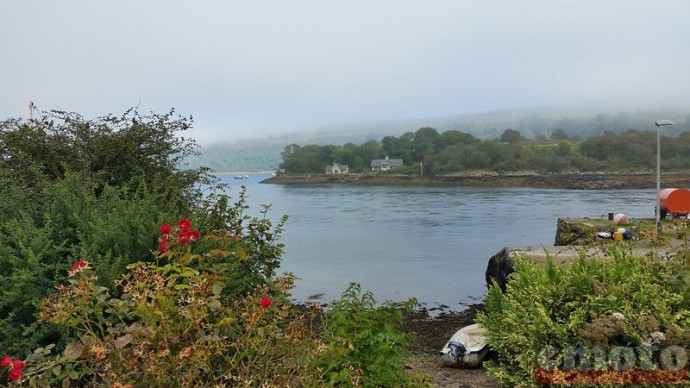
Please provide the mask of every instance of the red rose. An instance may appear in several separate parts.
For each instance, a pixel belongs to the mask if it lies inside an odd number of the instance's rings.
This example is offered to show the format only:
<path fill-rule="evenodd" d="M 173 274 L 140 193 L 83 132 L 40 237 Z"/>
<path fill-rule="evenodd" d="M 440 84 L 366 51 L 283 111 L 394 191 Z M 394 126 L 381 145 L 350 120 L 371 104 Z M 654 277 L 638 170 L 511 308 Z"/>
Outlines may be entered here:
<path fill-rule="evenodd" d="M 270 299 L 264 296 L 263 298 L 262 296 L 260 303 L 261 307 L 266 308 L 270 307 L 272 303 Z"/>
<path fill-rule="evenodd" d="M 3 367 L 10 367 L 12 364 L 12 358 L 8 356 L 6 356 L 0 362 L 0 366 Z"/>
<path fill-rule="evenodd" d="M 72 267 L 72 271 L 75 271 L 82 268 L 87 266 L 88 263 L 82 259 L 80 259 L 80 260 L 74 263 Z"/>
<path fill-rule="evenodd" d="M 194 241 L 200 239 L 201 235 L 201 233 L 197 230 L 195 230 L 190 232 L 190 239 Z"/>
<path fill-rule="evenodd" d="M 161 225 L 159 230 L 161 234 L 169 234 L 171 230 L 171 225 L 167 223 L 162 225 Z"/>
<path fill-rule="evenodd" d="M 188 230 L 184 230 L 183 232 L 178 235 L 178 243 L 183 246 L 189 245 L 190 241 L 191 243 L 190 234 Z"/>
<path fill-rule="evenodd" d="M 19 370 L 23 369 L 24 365 L 22 360 L 18 359 L 15 359 L 13 365 L 13 369 L 19 369 Z"/>
<path fill-rule="evenodd" d="M 12 369 L 9 374 L 9 379 L 13 381 L 15 381 L 22 377 L 23 376 L 23 372 L 22 369 Z"/>
<path fill-rule="evenodd" d="M 184 230 L 188 230 L 191 226 L 192 225 L 190 220 L 188 219 L 181 219 L 178 223 L 178 227 L 182 228 Z"/>
<path fill-rule="evenodd" d="M 159 251 L 162 252 L 167 252 L 168 248 L 168 243 L 166 242 L 162 242 L 159 247 Z"/>

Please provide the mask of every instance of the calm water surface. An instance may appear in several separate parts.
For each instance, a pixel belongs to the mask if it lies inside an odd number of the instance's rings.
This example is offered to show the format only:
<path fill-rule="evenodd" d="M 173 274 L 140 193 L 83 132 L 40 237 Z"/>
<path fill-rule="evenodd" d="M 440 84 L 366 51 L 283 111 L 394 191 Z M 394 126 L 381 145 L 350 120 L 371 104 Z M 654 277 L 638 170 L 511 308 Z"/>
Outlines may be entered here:
<path fill-rule="evenodd" d="M 276 220 L 286 213 L 289 217 L 282 240 L 286 250 L 280 272 L 292 272 L 299 278 L 292 296 L 298 301 L 304 301 L 317 294 L 323 303 L 337 299 L 350 282 L 359 282 L 363 289 L 372 291 L 377 301 L 401 301 L 413 297 L 428 307 L 446 305 L 455 310 L 463 309 L 465 304 L 481 300 L 485 292 L 484 272 L 489 258 L 506 246 L 549 246 L 554 244 L 556 224 L 558 217 L 606 217 L 608 212 L 625 213 L 634 218 L 654 217 L 655 189 L 641 190 L 563 190 L 520 188 L 412 187 L 377 186 L 365 187 L 339 185 L 295 186 L 259 184 L 269 176 L 253 176 L 248 179 L 235 180 L 230 176 L 221 178 L 232 186 L 228 191 L 233 197 L 241 185 L 246 185 L 251 215 L 259 215 L 260 204 L 271 204 L 271 217 Z"/>

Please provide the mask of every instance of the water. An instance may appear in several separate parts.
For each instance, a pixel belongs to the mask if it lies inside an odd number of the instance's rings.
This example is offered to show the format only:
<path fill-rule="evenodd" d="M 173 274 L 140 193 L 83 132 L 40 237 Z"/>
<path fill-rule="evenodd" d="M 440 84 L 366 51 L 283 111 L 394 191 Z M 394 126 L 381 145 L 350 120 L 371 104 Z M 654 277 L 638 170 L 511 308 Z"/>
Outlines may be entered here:
<path fill-rule="evenodd" d="M 624 213 L 633 218 L 653 217 L 655 190 L 567 190 L 516 188 L 423 187 L 378 186 L 366 187 L 339 185 L 299 186 L 259 184 L 269 175 L 234 181 L 232 176 L 222 178 L 232 186 L 228 193 L 234 196 L 240 185 L 246 185 L 251 215 L 259 215 L 260 204 L 271 204 L 271 218 L 277 220 L 283 214 L 290 216 L 281 240 L 286 246 L 280 272 L 291 272 L 299 278 L 293 291 L 293 298 L 300 302 L 317 295 L 322 303 L 337 299 L 350 282 L 359 282 L 363 289 L 372 291 L 377 301 L 402 301 L 412 297 L 428 307 L 445 305 L 455 310 L 482 299 L 486 290 L 484 272 L 489 258 L 506 246 L 550 246 L 554 243 L 557 218 L 562 217 L 606 218 L 609 212 Z"/>

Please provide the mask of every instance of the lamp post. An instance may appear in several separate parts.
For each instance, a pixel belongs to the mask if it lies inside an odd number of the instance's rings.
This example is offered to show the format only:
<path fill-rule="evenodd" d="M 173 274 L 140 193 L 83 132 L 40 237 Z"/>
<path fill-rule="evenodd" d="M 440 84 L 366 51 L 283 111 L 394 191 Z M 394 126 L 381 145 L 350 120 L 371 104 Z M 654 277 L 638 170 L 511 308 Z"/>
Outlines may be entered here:
<path fill-rule="evenodd" d="M 657 149 L 656 172 L 656 205 L 655 218 L 657 231 L 657 235 L 661 237 L 662 229 L 660 218 L 660 156 L 660 131 L 662 126 L 667 126 L 674 125 L 674 122 L 667 120 L 660 120 L 655 122 L 655 124 L 657 127 Z"/>

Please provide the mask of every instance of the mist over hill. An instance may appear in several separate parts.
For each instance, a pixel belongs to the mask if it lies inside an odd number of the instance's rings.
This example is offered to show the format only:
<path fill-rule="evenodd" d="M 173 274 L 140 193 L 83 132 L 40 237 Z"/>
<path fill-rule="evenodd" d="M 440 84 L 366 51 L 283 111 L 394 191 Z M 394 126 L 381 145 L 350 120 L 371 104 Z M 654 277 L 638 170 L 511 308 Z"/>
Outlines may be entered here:
<path fill-rule="evenodd" d="M 456 130 L 468 133 L 482 140 L 498 138 L 508 128 L 516 130 L 529 139 L 541 136 L 549 138 L 552 132 L 558 129 L 565 131 L 570 137 L 586 137 L 597 136 L 607 131 L 621 133 L 629 129 L 646 130 L 655 130 L 654 121 L 662 119 L 673 120 L 677 125 L 664 128 L 664 135 L 671 136 L 690 130 L 690 111 L 677 109 L 660 110 L 612 111 L 598 111 L 590 109 L 563 109 L 536 107 L 512 110 L 502 110 L 428 118 L 415 118 L 346 124 L 321 128 L 315 131 L 306 131 L 270 137 L 244 140 L 235 142 L 221 142 L 203 146 L 199 150 L 201 155 L 186 158 L 187 167 L 207 166 L 216 173 L 231 172 L 251 172 L 272 171 L 278 168 L 282 160 L 281 152 L 290 144 L 342 145 L 348 143 L 361 144 L 370 140 L 380 140 L 386 136 L 399 136 L 407 132 L 414 132 L 423 127 L 432 127 L 440 133 L 449 130 Z"/>

